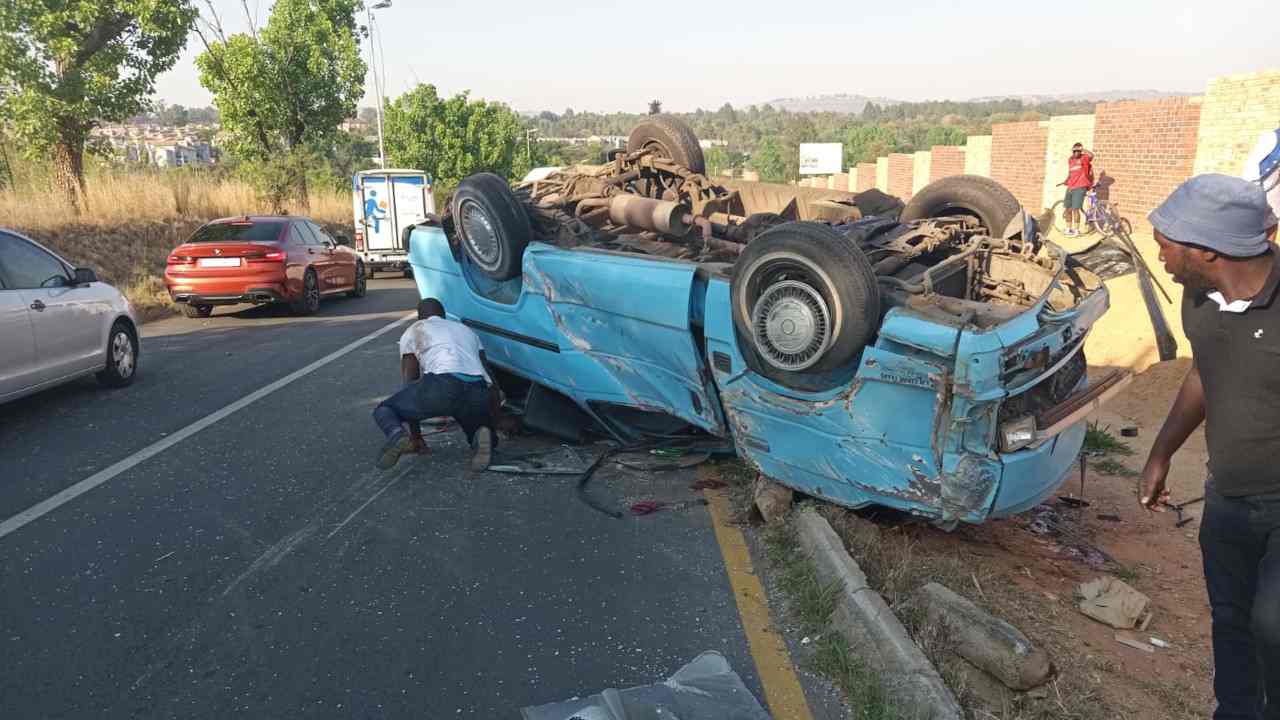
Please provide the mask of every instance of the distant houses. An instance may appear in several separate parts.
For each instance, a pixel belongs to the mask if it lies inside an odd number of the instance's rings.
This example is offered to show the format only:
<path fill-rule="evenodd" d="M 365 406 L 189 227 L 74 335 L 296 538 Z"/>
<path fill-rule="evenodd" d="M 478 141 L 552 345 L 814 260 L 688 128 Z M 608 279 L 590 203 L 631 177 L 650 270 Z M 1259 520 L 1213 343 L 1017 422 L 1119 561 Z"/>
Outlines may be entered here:
<path fill-rule="evenodd" d="M 218 130 L 216 126 L 202 125 L 188 125 L 181 127 L 121 124 L 104 126 L 94 130 L 92 137 L 109 145 L 123 162 L 147 164 L 162 168 L 210 166 L 218 162 L 220 153 L 212 143 L 200 138 L 209 137 Z"/>

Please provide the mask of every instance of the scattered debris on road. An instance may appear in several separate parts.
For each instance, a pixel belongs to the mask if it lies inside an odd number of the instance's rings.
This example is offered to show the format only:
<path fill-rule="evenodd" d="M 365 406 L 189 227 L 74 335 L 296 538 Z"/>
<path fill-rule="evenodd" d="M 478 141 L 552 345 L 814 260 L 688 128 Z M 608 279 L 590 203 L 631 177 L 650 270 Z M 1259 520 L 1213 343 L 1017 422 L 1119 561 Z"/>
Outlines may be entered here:
<path fill-rule="evenodd" d="M 754 697 L 722 654 L 707 650 L 662 682 L 623 690 L 607 689 L 595 695 L 521 709 L 522 720 L 625 720 L 629 718 L 670 717 L 682 720 L 722 720 L 729 717 L 738 720 L 770 720 L 769 714 Z"/>

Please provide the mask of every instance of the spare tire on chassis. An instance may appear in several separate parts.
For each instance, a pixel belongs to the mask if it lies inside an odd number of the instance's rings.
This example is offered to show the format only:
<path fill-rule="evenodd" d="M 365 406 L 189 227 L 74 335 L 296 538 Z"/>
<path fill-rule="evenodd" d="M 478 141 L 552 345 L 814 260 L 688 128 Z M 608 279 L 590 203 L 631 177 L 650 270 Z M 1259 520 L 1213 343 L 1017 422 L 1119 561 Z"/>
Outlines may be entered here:
<path fill-rule="evenodd" d="M 684 121 L 669 115 L 655 115 L 647 118 L 634 128 L 628 138 L 626 150 L 630 153 L 645 149 L 652 149 L 656 156 L 670 160 L 696 174 L 705 174 L 705 161 L 701 147 L 695 133 Z"/>
<path fill-rule="evenodd" d="M 533 236 L 528 216 L 506 181 L 493 173 L 479 173 L 463 179 L 453 196 L 451 206 L 454 227 L 468 258 L 486 275 L 496 280 L 506 280 L 518 276 L 521 271 L 523 252 Z"/>
<path fill-rule="evenodd" d="M 976 217 L 986 229 L 990 236 L 1002 237 L 1011 222 L 1018 216 L 1022 209 L 1020 204 L 1010 191 L 996 181 L 978 175 L 960 175 L 943 178 L 927 185 L 906 204 L 900 216 L 901 222 L 948 216 L 965 215 Z"/>
<path fill-rule="evenodd" d="M 860 249 L 825 224 L 807 222 L 792 222 L 774 226 L 751 240 L 736 262 L 730 290 L 734 323 L 745 353 L 756 371 L 781 385 L 802 390 L 818 390 L 824 383 L 822 377 L 852 362 L 876 334 L 880 320 L 880 295 L 873 267 Z"/>

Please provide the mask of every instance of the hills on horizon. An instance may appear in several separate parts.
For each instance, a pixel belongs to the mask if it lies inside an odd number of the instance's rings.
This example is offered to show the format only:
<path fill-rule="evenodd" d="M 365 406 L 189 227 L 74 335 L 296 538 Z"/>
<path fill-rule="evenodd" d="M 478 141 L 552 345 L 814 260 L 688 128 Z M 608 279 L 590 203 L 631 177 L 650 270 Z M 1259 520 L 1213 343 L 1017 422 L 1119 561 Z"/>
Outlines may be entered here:
<path fill-rule="evenodd" d="M 1122 100 L 1145 100 L 1169 97 L 1191 96 L 1196 93 L 1164 91 L 1149 89 L 1133 89 L 1055 94 L 1022 94 L 994 95 L 971 98 L 956 102 L 990 102 L 1008 100 L 1019 100 L 1030 106 L 1053 102 L 1108 102 Z M 882 107 L 907 102 L 890 98 L 865 96 L 858 94 L 830 93 L 826 94 L 768 100 L 767 104 L 775 108 L 796 112 L 831 112 L 851 114 L 860 114 L 870 102 Z"/>

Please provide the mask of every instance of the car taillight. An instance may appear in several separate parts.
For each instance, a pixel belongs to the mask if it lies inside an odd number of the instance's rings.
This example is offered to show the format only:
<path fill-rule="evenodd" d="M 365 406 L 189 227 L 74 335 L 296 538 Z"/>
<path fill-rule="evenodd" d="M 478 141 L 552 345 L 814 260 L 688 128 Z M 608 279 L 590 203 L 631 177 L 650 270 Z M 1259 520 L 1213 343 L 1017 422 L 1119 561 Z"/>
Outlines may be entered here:
<path fill-rule="evenodd" d="M 167 259 L 167 264 L 172 265 L 186 264 L 189 262 L 189 258 L 188 258 L 174 254 L 170 254 Z"/>
<path fill-rule="evenodd" d="M 287 252 L 283 250 L 271 250 L 262 255 L 250 256 L 246 257 L 246 262 L 257 263 L 278 263 L 285 262 L 287 258 Z"/>

